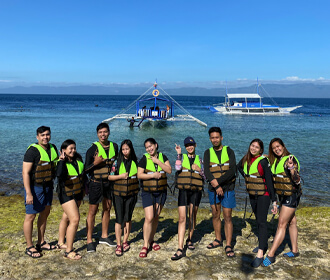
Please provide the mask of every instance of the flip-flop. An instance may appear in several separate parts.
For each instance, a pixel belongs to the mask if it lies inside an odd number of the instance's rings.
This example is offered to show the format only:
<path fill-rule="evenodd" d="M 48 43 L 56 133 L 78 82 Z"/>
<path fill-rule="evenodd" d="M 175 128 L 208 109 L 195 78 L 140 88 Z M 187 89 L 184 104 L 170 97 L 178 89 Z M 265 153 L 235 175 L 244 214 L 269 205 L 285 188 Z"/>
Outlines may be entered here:
<path fill-rule="evenodd" d="M 210 243 L 207 247 L 207 249 L 214 249 L 220 247 L 224 246 L 223 245 L 223 240 L 219 241 L 221 240 L 215 239 L 214 241 Z M 219 245 L 214 245 L 213 242 L 219 243 L 217 244 Z"/>
<path fill-rule="evenodd" d="M 227 257 L 230 258 L 236 257 L 235 256 L 235 254 L 233 250 L 233 247 L 228 245 L 225 247 L 225 252 Z M 228 248 L 232 249 L 228 251 L 227 250 Z M 233 253 L 234 253 L 233 255 L 228 255 L 232 253 Z"/>
<path fill-rule="evenodd" d="M 26 253 L 29 257 L 34 258 L 38 258 L 42 257 L 42 255 L 36 248 L 36 251 L 32 251 L 30 250 L 36 247 L 32 246 L 29 246 L 31 247 L 26 248 L 25 255 Z M 33 255 L 35 254 L 39 254 L 37 256 Z"/>
<path fill-rule="evenodd" d="M 58 248 L 54 245 L 52 245 L 48 243 L 45 241 L 41 244 L 36 244 L 36 250 L 40 252 L 43 250 L 49 251 L 57 249 Z M 49 248 L 42 247 L 48 244 L 49 246 Z"/>

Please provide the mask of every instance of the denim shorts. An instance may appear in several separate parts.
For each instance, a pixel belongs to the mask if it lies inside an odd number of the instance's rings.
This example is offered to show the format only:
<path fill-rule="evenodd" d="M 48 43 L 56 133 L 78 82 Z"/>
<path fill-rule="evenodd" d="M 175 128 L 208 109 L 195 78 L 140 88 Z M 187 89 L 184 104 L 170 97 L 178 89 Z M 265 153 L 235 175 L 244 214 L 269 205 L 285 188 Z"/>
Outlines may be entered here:
<path fill-rule="evenodd" d="M 53 195 L 53 187 L 51 186 L 44 187 L 40 186 L 33 186 L 32 184 L 31 188 L 31 192 L 33 197 L 33 204 L 26 204 L 26 191 L 24 191 L 25 203 L 26 214 L 36 214 L 42 212 L 45 208 L 45 206 L 50 206 L 52 205 Z"/>
<path fill-rule="evenodd" d="M 224 196 L 220 196 L 215 193 L 216 192 L 211 192 L 209 189 L 208 192 L 210 205 L 215 205 L 215 201 L 216 199 L 216 204 L 218 204 L 220 203 L 223 207 L 228 208 L 234 208 L 236 207 L 236 203 L 235 192 L 234 190 L 226 192 L 224 192 Z"/>
<path fill-rule="evenodd" d="M 141 195 L 143 208 L 145 208 L 151 206 L 155 204 L 159 204 L 163 206 L 165 204 L 167 196 L 167 192 L 157 193 L 150 192 L 146 192 L 142 190 Z"/>

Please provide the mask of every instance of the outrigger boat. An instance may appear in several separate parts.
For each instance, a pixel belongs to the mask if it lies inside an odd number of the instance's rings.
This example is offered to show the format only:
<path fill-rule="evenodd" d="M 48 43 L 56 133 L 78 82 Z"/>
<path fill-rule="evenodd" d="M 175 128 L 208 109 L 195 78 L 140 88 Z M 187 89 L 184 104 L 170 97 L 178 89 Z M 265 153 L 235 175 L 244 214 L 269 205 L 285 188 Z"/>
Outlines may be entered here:
<path fill-rule="evenodd" d="M 278 115 L 287 114 L 294 110 L 295 110 L 303 106 L 285 107 L 279 107 L 273 99 L 269 95 L 265 89 L 258 83 L 257 86 L 257 93 L 228 93 L 226 88 L 225 102 L 223 103 L 215 104 L 209 107 L 210 111 L 217 112 L 224 114 L 243 114 L 266 115 Z M 276 105 L 267 105 L 262 103 L 262 98 L 259 94 L 259 85 L 267 93 L 269 97 Z"/>
<path fill-rule="evenodd" d="M 154 126 L 159 125 L 164 126 L 167 122 L 180 121 L 194 121 L 201 125 L 206 127 L 207 124 L 198 119 L 193 116 L 169 95 L 165 90 L 158 86 L 156 81 L 152 87 L 151 87 L 132 103 L 120 113 L 114 116 L 103 121 L 103 122 L 108 123 L 115 120 L 120 119 L 127 119 L 127 121 L 133 120 L 133 122 L 138 122 L 134 127 L 139 127 L 143 124 L 149 122 Z M 175 106 L 184 113 L 176 115 L 174 113 L 174 108 Z M 135 114 L 130 114 L 126 112 L 132 109 L 135 104 L 136 110 Z M 152 96 L 150 98 L 150 92 Z"/>

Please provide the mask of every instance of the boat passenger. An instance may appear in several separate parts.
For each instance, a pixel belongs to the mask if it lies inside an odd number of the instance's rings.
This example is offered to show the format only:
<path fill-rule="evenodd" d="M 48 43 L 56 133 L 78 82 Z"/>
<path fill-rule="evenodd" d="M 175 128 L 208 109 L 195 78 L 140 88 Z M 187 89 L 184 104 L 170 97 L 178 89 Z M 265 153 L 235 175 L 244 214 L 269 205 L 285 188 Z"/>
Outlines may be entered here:
<path fill-rule="evenodd" d="M 102 232 L 100 240 L 99 238 L 99 243 L 111 246 L 116 246 L 116 243 L 111 240 L 108 236 L 108 230 L 110 219 L 110 212 L 112 204 L 112 189 L 111 191 L 112 183 L 108 179 L 112 166 L 118 155 L 118 145 L 108 140 L 110 133 L 110 129 L 108 123 L 101 123 L 96 127 L 97 133 L 98 141 L 93 143 L 86 153 L 85 170 L 86 172 L 91 178 L 89 185 L 89 209 L 86 223 L 87 231 L 87 252 L 96 252 L 96 247 L 92 240 L 92 236 L 95 223 L 95 217 L 100 203 L 102 202 L 103 209 L 102 212 Z"/>
<path fill-rule="evenodd" d="M 209 130 L 209 134 L 210 140 L 213 146 L 205 151 L 204 156 L 204 169 L 205 175 L 209 183 L 208 191 L 209 199 L 212 211 L 212 220 L 216 239 L 207 246 L 208 249 L 212 249 L 223 246 L 223 242 L 221 236 L 221 221 L 220 217 L 221 211 L 221 206 L 222 204 L 225 224 L 226 245 L 225 250 L 227 257 L 234 257 L 235 255 L 231 244 L 233 232 L 232 213 L 232 209 L 236 207 L 235 190 L 234 192 L 236 173 L 236 161 L 234 151 L 227 146 L 223 146 L 222 142 L 223 140 L 222 132 L 220 127 L 211 127 Z"/>
<path fill-rule="evenodd" d="M 204 180 L 204 175 L 202 161 L 199 156 L 195 154 L 196 144 L 195 140 L 191 137 L 187 137 L 184 141 L 184 145 L 188 154 L 182 154 L 180 145 L 175 144 L 175 149 L 177 153 L 177 159 L 175 165 L 177 172 L 175 186 L 179 189 L 178 202 L 178 211 L 179 215 L 178 230 L 178 248 L 175 254 L 170 258 L 173 260 L 178 260 L 185 256 L 184 245 L 184 239 L 186 227 L 186 206 L 188 206 L 189 219 L 188 228 L 188 237 L 186 241 L 186 248 L 193 251 L 195 247 L 192 241 L 192 238 L 196 223 L 196 217 L 199 205 L 201 200 Z"/>
<path fill-rule="evenodd" d="M 268 155 L 271 166 L 271 170 L 273 174 L 274 185 L 276 193 L 279 195 L 280 207 L 281 206 L 277 229 L 272 246 L 263 262 L 262 266 L 268 266 L 275 262 L 275 255 L 276 251 L 284 240 L 287 226 L 289 226 L 289 232 L 291 243 L 291 251 L 282 255 L 285 257 L 294 258 L 299 256 L 298 245 L 298 236 L 297 221 L 295 213 L 299 203 L 302 192 L 301 193 L 300 177 L 299 173 L 300 169 L 300 164 L 297 158 L 289 152 L 283 142 L 280 138 L 273 138 L 269 145 L 269 155 Z"/>
<path fill-rule="evenodd" d="M 273 184 L 272 175 L 268 159 L 262 155 L 264 151 L 264 147 L 263 142 L 259 139 L 253 139 L 250 144 L 247 152 L 237 165 L 239 171 L 245 179 L 247 191 L 249 195 L 251 207 L 256 218 L 258 227 L 258 238 L 259 244 L 257 248 L 252 251 L 257 253 L 256 257 L 250 265 L 255 268 L 260 266 L 264 258 L 264 254 L 268 248 L 268 239 L 267 218 L 270 202 L 272 200 L 272 213 L 277 214 L 277 206 L 276 197 Z"/>
<path fill-rule="evenodd" d="M 154 236 L 156 232 L 160 213 L 165 203 L 167 195 L 167 186 L 168 188 L 166 173 L 170 174 L 172 170 L 168 159 L 165 154 L 158 152 L 159 145 L 154 138 L 147 138 L 144 143 L 146 152 L 139 163 L 138 172 L 138 177 L 142 184 L 142 192 L 141 194 L 143 207 L 145 214 L 145 218 L 143 230 L 144 245 L 139 255 L 140 258 L 145 258 L 150 250 L 158 251 L 161 247 L 154 240 Z"/>
<path fill-rule="evenodd" d="M 56 175 L 58 179 L 58 197 L 61 205 L 64 212 L 59 226 L 59 239 L 57 245 L 58 249 L 66 249 L 64 257 L 73 260 L 80 260 L 82 256 L 75 252 L 73 246 L 75 236 L 80 220 L 79 207 L 84 196 L 84 184 L 86 181 L 86 175 L 84 175 L 84 164 L 81 155 L 76 150 L 76 144 L 72 139 L 67 139 L 62 143 L 60 153 L 59 162 L 57 168 Z M 66 236 L 66 244 L 63 242 Z"/>
<path fill-rule="evenodd" d="M 23 225 L 23 230 L 27 245 L 25 253 L 32 258 L 38 258 L 42 257 L 41 250 L 52 250 L 56 248 L 55 246 L 48 243 L 44 240 L 47 219 L 49 215 L 53 198 L 53 182 L 55 177 L 56 165 L 58 158 L 58 152 L 56 146 L 50 143 L 51 135 L 50 127 L 42 126 L 36 129 L 36 137 L 38 142 L 29 146 L 24 156 L 23 163 L 22 174 L 24 187 L 25 203 L 25 217 Z M 38 228 L 38 241 L 35 248 L 33 244 L 32 237 L 33 223 L 37 214 L 39 214 L 37 226 Z"/>
<path fill-rule="evenodd" d="M 131 141 L 126 138 L 121 144 L 117 161 L 113 165 L 111 174 L 108 177 L 109 181 L 114 181 L 114 187 L 113 185 L 114 193 L 113 202 L 116 215 L 115 232 L 117 244 L 115 252 L 116 256 L 122 256 L 125 252 L 129 251 L 130 247 L 128 240 L 132 225 L 132 216 L 135 205 L 137 201 L 137 196 L 139 189 L 139 183 L 137 177 L 137 166 L 138 168 L 137 158 Z M 124 232 L 123 243 L 121 243 L 121 239 L 123 228 Z"/>

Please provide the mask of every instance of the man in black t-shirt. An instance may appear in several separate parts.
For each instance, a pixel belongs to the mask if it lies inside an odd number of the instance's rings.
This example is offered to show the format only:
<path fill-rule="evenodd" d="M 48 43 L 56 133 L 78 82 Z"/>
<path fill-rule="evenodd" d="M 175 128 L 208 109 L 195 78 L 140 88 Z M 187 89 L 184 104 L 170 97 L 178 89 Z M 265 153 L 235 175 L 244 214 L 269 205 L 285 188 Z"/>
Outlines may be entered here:
<path fill-rule="evenodd" d="M 110 219 L 110 212 L 112 204 L 112 185 L 113 183 L 108 180 L 113 162 L 117 159 L 118 153 L 118 145 L 108 140 L 110 133 L 110 129 L 107 123 L 100 123 L 97 127 L 98 142 L 94 142 L 92 146 L 88 150 L 86 154 L 85 167 L 85 171 L 91 179 L 89 186 L 89 210 L 86 223 L 87 229 L 87 252 L 96 252 L 96 247 L 92 239 L 92 235 L 94 227 L 96 214 L 100 203 L 102 202 L 103 209 L 102 212 L 102 234 L 99 243 L 111 246 L 117 246 L 108 236 L 108 230 Z"/>
<path fill-rule="evenodd" d="M 29 146 L 24 156 L 22 173 L 25 192 L 25 203 L 26 213 L 23 228 L 24 233 L 27 244 L 26 253 L 29 256 L 33 258 L 37 258 L 41 257 L 41 250 L 50 250 L 55 249 L 55 246 L 48 244 L 44 239 L 47 219 L 50 212 L 53 196 L 53 181 L 55 177 L 55 166 L 58 159 L 58 152 L 56 146 L 49 143 L 51 136 L 50 127 L 42 126 L 37 129 L 37 137 L 38 143 Z M 32 237 L 33 223 L 38 212 L 39 214 L 37 226 L 38 228 L 38 241 L 36 247 L 33 246 Z"/>

